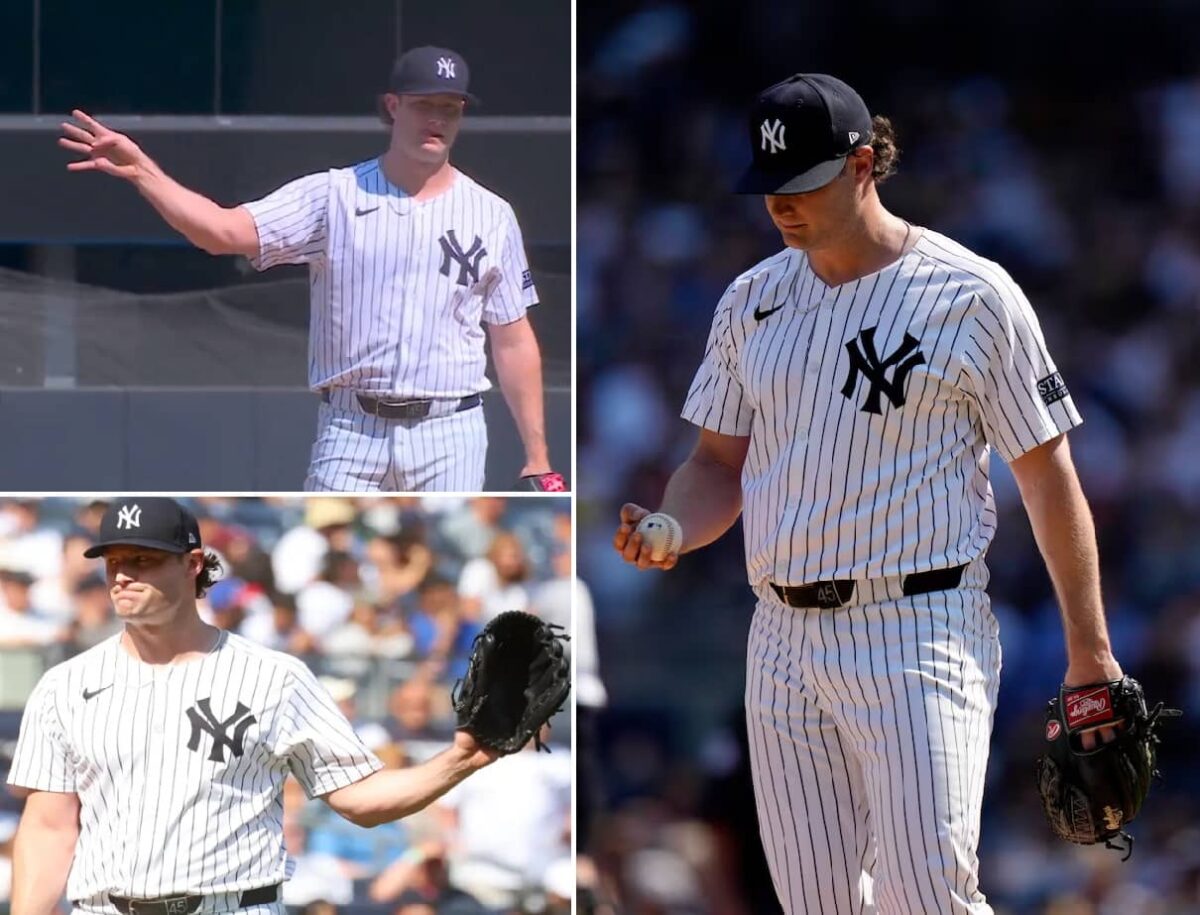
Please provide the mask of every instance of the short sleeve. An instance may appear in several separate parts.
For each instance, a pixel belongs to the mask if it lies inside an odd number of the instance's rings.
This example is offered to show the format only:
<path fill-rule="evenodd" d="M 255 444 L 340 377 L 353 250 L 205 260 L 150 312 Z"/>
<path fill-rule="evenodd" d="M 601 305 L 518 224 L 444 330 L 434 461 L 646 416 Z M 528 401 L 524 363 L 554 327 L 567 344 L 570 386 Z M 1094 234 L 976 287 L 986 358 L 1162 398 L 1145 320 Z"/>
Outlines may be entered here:
<path fill-rule="evenodd" d="M 310 798 L 321 796 L 354 783 L 383 768 L 383 764 L 361 741 L 332 698 L 307 667 L 298 663 L 289 678 L 275 748 L 276 754 L 285 759 L 290 770 L 303 787 Z"/>
<path fill-rule="evenodd" d="M 1016 285 L 1010 282 L 976 297 L 963 356 L 965 388 L 979 406 L 988 441 L 1007 463 L 1083 422 L 1065 383 L 1049 354 L 1037 317 L 1026 297 Z"/>
<path fill-rule="evenodd" d="M 490 324 L 509 324 L 525 316 L 526 310 L 539 302 L 533 278 L 524 247 L 522 234 L 514 213 L 510 207 L 506 207 L 499 256 L 493 267 L 492 281 L 487 285 L 483 307 L 483 319 Z"/>
<path fill-rule="evenodd" d="M 754 412 L 746 399 L 739 374 L 739 340 L 735 337 L 732 317 L 734 305 L 738 302 L 746 304 L 740 280 L 729 287 L 716 309 L 703 361 L 692 382 L 681 414 L 684 419 L 710 431 L 733 436 L 749 436 Z"/>
<path fill-rule="evenodd" d="M 74 755 L 68 744 L 56 705 L 56 692 L 51 675 L 44 675 L 31 694 L 24 710 L 8 780 L 10 785 L 42 791 L 73 793 L 77 791 L 74 764 Z"/>
<path fill-rule="evenodd" d="M 261 199 L 244 204 L 254 220 L 259 238 L 259 255 L 249 260 L 256 270 L 262 271 L 281 264 L 307 264 L 322 257 L 326 246 L 330 176 L 328 171 L 296 179 Z"/>

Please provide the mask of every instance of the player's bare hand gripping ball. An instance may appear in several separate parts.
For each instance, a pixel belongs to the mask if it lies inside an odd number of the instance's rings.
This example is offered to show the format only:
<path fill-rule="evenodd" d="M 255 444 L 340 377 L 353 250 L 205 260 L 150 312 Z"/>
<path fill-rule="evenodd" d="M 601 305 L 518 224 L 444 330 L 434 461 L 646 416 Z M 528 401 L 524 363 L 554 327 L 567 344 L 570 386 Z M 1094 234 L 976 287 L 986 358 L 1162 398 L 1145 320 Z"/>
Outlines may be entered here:
<path fill-rule="evenodd" d="M 127 136 L 110 129 L 81 110 L 76 109 L 71 114 L 78 123 L 64 122 L 60 125 L 65 136 L 59 138 L 58 145 L 87 158 L 67 164 L 69 171 L 81 171 L 94 170 L 125 179 L 133 179 L 149 159 L 136 143 Z"/>
<path fill-rule="evenodd" d="M 658 568 L 665 571 L 674 567 L 677 562 L 682 539 L 682 532 L 678 522 L 670 516 L 650 511 L 633 503 L 625 503 L 620 512 L 621 522 L 614 536 L 613 544 L 624 560 L 642 569 Z"/>

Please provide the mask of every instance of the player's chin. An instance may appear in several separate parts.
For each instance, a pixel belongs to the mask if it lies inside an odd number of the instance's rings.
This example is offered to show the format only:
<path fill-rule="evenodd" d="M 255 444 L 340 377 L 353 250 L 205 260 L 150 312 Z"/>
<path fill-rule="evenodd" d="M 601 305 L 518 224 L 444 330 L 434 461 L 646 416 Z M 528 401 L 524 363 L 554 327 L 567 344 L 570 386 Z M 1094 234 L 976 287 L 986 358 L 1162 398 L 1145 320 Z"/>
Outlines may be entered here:
<path fill-rule="evenodd" d="M 806 229 L 786 229 L 778 227 L 783 243 L 788 247 L 801 250 L 808 250 L 811 246 L 811 237 Z"/>

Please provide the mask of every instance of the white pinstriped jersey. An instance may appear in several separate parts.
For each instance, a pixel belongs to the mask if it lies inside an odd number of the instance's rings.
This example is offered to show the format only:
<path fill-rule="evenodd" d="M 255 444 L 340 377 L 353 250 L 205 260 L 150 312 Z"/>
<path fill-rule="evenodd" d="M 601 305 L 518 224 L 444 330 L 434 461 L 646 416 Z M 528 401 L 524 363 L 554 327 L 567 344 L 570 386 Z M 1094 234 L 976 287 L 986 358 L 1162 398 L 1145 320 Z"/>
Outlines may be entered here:
<path fill-rule="evenodd" d="M 995 530 L 995 511 L 988 475 L 988 443 L 1008 461 L 1082 422 L 1048 353 L 1038 321 L 1024 294 L 1003 269 L 938 233 L 926 229 L 909 251 L 882 271 L 830 288 L 811 271 L 806 253 L 788 248 L 745 272 L 730 285 L 716 310 L 705 358 L 691 386 L 682 415 L 706 430 L 751 438 L 743 473 L 745 546 L 750 583 L 800 584 L 834 578 L 878 578 L 963 564 L 984 554 Z"/>
<path fill-rule="evenodd" d="M 67 897 L 89 908 L 100 908 L 106 892 L 137 897 L 244 890 L 280 882 L 293 870 L 282 840 L 282 785 L 290 772 L 312 797 L 352 784 L 383 766 L 365 746 L 304 662 L 226 632 L 208 655 L 176 665 L 148 665 L 137 660 L 121 647 L 119 634 L 44 673 L 26 706 L 8 783 L 38 790 L 78 794 L 81 804 L 80 833 L 67 886 Z"/>
<path fill-rule="evenodd" d="M 419 398 L 457 398 L 489 389 L 482 323 L 506 324 L 520 319 L 538 301 L 515 214 L 507 202 L 459 171 L 446 193 L 418 202 L 385 178 L 377 158 L 352 166 L 298 178 L 258 201 L 244 204 L 255 220 L 260 242 L 260 255 L 250 261 L 259 271 L 283 263 L 309 264 L 311 304 L 308 383 L 313 390 L 341 386 L 376 396 Z"/>

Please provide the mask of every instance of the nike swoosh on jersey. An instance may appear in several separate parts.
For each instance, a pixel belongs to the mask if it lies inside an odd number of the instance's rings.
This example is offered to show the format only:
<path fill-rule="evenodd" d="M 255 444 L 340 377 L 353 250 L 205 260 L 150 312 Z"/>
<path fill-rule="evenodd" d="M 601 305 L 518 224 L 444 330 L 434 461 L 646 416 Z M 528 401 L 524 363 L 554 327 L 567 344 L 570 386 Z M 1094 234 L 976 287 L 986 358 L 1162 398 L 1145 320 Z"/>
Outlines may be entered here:
<path fill-rule="evenodd" d="M 764 311 L 757 306 L 752 314 L 756 321 L 760 322 L 771 315 L 783 308 L 785 303 L 783 303 L 772 309 Z"/>
<path fill-rule="evenodd" d="M 83 691 L 83 697 L 85 701 L 89 700 L 100 693 L 114 685 L 110 684 L 95 691 L 90 691 L 85 687 Z"/>
<path fill-rule="evenodd" d="M 355 212 L 355 216 L 363 216 L 368 214 L 374 212 L 379 209 L 379 205 L 368 208 L 360 208 L 356 207 Z"/>

